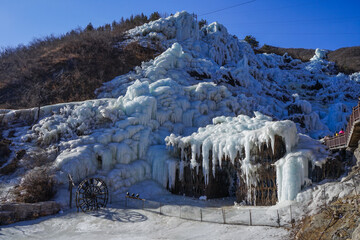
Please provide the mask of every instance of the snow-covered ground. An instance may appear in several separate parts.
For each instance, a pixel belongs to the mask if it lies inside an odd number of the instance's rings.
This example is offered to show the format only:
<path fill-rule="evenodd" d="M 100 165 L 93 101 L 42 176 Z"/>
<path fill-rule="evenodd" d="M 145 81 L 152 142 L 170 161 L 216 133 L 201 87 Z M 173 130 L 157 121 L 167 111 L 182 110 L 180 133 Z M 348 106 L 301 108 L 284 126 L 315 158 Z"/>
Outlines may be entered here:
<path fill-rule="evenodd" d="M 274 239 L 278 240 L 287 238 L 288 231 L 282 228 L 251 226 L 229 225 L 184 220 L 176 217 L 168 217 L 142 210 L 124 209 L 113 204 L 112 206 L 104 210 L 94 213 L 87 214 L 83 213 L 77 213 L 73 211 L 65 211 L 64 213 L 53 216 L 30 221 L 23 222 L 0 227 L 0 239 L 7 240 L 14 239 L 49 239 L 56 240 L 73 239 L 80 240 L 103 239 L 190 239 L 242 239 L 246 240 L 251 239 Z"/>
<path fill-rule="evenodd" d="M 327 183 L 318 187 L 311 188 L 298 195 L 298 201 L 284 201 L 280 204 L 270 207 L 234 206 L 231 199 L 202 200 L 170 194 L 154 181 L 146 181 L 135 185 L 130 188 L 131 193 L 141 193 L 141 197 L 148 199 L 154 203 L 163 202 L 163 215 L 159 214 L 159 205 L 153 203 L 154 208 L 144 208 L 148 210 L 142 210 L 140 200 L 130 200 L 125 208 L 124 195 L 118 196 L 112 196 L 112 203 L 105 208 L 96 212 L 84 213 L 77 213 L 75 209 L 67 209 L 56 215 L 29 221 L 22 222 L 0 227 L 0 239 L 96 239 L 100 238 L 113 239 L 209 239 L 209 235 L 213 239 L 275 239 L 282 240 L 289 239 L 289 227 L 247 226 L 249 219 L 249 210 L 252 210 L 252 225 L 271 225 L 276 226 L 276 216 L 278 212 L 281 219 L 290 218 L 289 206 L 292 206 L 292 216 L 297 222 L 306 214 L 315 213 L 320 206 L 324 205 L 324 201 L 328 202 L 340 194 L 340 197 L 350 193 L 354 190 L 351 180 L 343 183 Z M 219 222 L 217 223 L 187 220 L 198 214 L 193 209 L 203 208 L 203 220 Z M 227 213 L 227 223 L 239 221 L 242 225 L 222 224 L 223 219 L 219 210 L 221 206 Z M 177 211 L 180 205 L 188 214 L 181 216 Z M 68 193 L 63 195 L 68 197 Z"/>
<path fill-rule="evenodd" d="M 180 167 L 181 161 L 172 156 L 166 146 L 165 139 L 192 139 L 192 145 L 199 148 L 201 144 L 197 142 L 196 133 L 214 130 L 218 123 L 239 122 L 237 135 L 231 139 L 243 138 L 229 142 L 208 141 L 203 147 L 234 155 L 235 151 L 228 146 L 245 145 L 249 150 L 261 139 L 270 143 L 276 133 L 285 138 L 288 154 L 277 163 L 279 206 L 292 199 L 311 206 L 313 197 L 318 198 L 321 190 L 308 190 L 299 194 L 301 187 L 311 183 L 305 171 L 309 160 L 320 166 L 329 154 L 317 139 L 344 127 L 360 93 L 359 72 L 352 75 L 335 74 L 334 64 L 325 60 L 326 52 L 317 48 L 315 56 L 305 64 L 286 55 L 282 56 L 271 54 L 255 54 L 249 44 L 228 33 L 225 27 L 217 22 L 199 28 L 191 13 L 181 12 L 167 18 L 145 24 L 128 32 L 128 42 L 137 41 L 145 45 L 159 45 L 167 50 L 153 60 L 143 63 L 133 71 L 106 83 L 95 92 L 100 99 L 42 107 L 39 115 L 37 109 L 10 111 L 1 111 L 0 122 L 9 128 L 2 133 L 6 137 L 15 129 L 15 136 L 9 137 L 13 143 L 12 150 L 25 149 L 29 155 L 38 152 L 41 147 L 50 156 L 56 157 L 48 163 L 48 168 L 55 173 L 59 189 L 56 200 L 65 205 L 67 173 L 71 173 L 76 182 L 91 176 L 102 177 L 107 183 L 113 196 L 120 196 L 145 181 L 153 180 L 164 187 L 173 184 L 175 169 Z M 137 237 L 129 232 L 133 229 L 165 229 L 160 233 L 154 233 L 150 238 L 173 237 L 181 233 L 184 238 L 205 237 L 204 230 L 197 232 L 195 227 L 208 229 L 206 235 L 213 231 L 215 238 L 233 238 L 237 236 L 262 236 L 259 229 L 271 232 L 277 230 L 285 234 L 282 229 L 254 228 L 188 222 L 180 219 L 166 218 L 136 210 L 147 217 L 147 221 L 132 223 L 114 222 L 96 217 L 88 217 L 66 212 L 59 220 L 53 218 L 33 226 L 24 226 L 17 224 L 5 228 L 8 234 L 22 234 L 21 229 L 28 234 L 47 228 L 56 228 L 52 224 L 64 227 L 59 234 L 67 234 L 66 231 L 80 232 L 84 227 L 83 222 L 89 221 L 93 226 L 97 223 L 105 228 L 104 233 L 111 237 L 110 229 L 120 232 L 122 228 L 129 233 L 125 237 Z M 1 189 L 5 190 L 21 181 L 23 172 L 19 171 L 13 175 L 1 177 Z M 351 188 L 342 189 L 337 185 L 332 188 L 333 197 L 339 196 Z M 20 120 L 30 121 L 29 126 L 12 125 Z M 291 131 L 284 133 L 283 122 L 289 123 Z M 91 237 L 101 236 L 95 229 L 90 227 Z M 74 220 L 69 220 L 72 224 L 66 224 L 67 216 L 74 216 Z M 247 155 L 244 161 L 250 161 L 251 156 Z M 121 216 L 125 210 L 117 210 Z M 231 235 L 232 230 L 241 231 Z M 176 228 L 177 223 L 185 227 Z M 108 229 L 105 222 L 111 222 Z M 39 117 L 40 121 L 32 124 Z"/>
<path fill-rule="evenodd" d="M 113 203 L 108 204 L 107 208 L 95 212 L 85 213 L 77 213 L 75 208 L 65 210 L 57 215 L 0 227 L 0 239 L 71 239 L 82 240 L 103 238 L 104 239 L 210 239 L 257 239 L 288 239 L 289 231 L 285 228 L 281 228 L 266 226 L 247 226 L 249 209 L 254 209 L 254 207 L 243 209 L 245 224 L 241 225 L 221 224 L 223 218 L 218 216 L 220 207 L 227 205 L 227 211 L 235 213 L 244 207 L 234 207 L 231 199 L 206 200 L 207 201 L 171 194 L 163 189 L 160 185 L 153 181 L 146 181 L 131 187 L 130 192 L 141 193 L 141 197 L 152 200 L 154 208 L 144 207 L 148 210 L 141 210 L 141 200 L 129 200 L 125 208 L 125 195 L 119 196 L 112 196 Z M 215 220 L 215 223 L 188 220 L 190 217 L 199 215 L 192 209 L 204 209 L 203 221 Z M 263 219 L 268 211 L 267 208 L 263 208 L 259 214 L 253 213 L 253 222 Z M 180 205 L 184 209 L 182 219 L 177 211 Z M 163 215 L 159 214 L 158 202 L 163 202 L 162 210 Z M 140 208 L 133 208 L 140 205 Z M 274 219 L 274 226 L 277 226 Z"/>

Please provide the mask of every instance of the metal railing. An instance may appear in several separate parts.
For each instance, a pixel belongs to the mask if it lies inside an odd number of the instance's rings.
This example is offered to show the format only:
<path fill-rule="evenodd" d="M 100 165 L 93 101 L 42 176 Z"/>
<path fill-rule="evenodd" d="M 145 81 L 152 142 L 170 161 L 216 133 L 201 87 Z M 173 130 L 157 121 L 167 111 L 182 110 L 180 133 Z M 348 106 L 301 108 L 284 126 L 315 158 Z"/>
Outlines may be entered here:
<path fill-rule="evenodd" d="M 293 216 L 294 206 L 290 206 L 274 209 L 259 207 L 258 208 L 252 207 L 208 207 L 202 207 L 186 205 L 179 205 L 168 203 L 154 201 L 131 197 L 127 197 L 125 200 L 125 207 L 127 208 L 140 209 L 166 216 L 175 217 L 188 220 L 223 224 L 240 225 L 259 226 L 282 227 L 292 227 L 295 223 Z"/>
<path fill-rule="evenodd" d="M 337 136 L 329 137 L 325 139 L 325 143 L 330 149 L 339 148 L 344 148 L 348 146 L 348 142 L 351 136 L 352 132 L 351 133 L 354 123 L 360 119 L 360 101 L 359 101 L 357 106 L 353 107 L 352 113 L 350 116 L 346 129 L 344 134 L 341 134 Z"/>

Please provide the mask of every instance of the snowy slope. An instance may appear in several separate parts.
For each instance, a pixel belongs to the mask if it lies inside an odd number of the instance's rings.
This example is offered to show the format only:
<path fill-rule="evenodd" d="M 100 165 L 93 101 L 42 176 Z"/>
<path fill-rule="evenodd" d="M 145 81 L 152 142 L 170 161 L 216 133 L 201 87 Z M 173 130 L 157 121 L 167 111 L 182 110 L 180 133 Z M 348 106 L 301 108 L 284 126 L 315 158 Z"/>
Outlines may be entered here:
<path fill-rule="evenodd" d="M 165 144 L 165 138 L 172 134 L 185 137 L 212 123 L 213 119 L 220 116 L 235 117 L 241 114 L 256 118 L 254 111 L 270 116 L 266 121 L 291 119 L 296 123 L 296 131 L 291 131 L 291 139 L 303 139 L 299 133 L 307 134 L 315 138 L 327 135 L 345 126 L 346 116 L 350 114 L 352 106 L 356 104 L 360 89 L 358 73 L 351 76 L 342 74 L 334 75 L 333 64 L 324 59 L 325 55 L 324 51 L 318 50 L 310 62 L 304 63 L 286 56 L 263 54 L 256 55 L 248 44 L 229 34 L 224 26 L 218 23 L 212 23 L 199 30 L 193 16 L 185 12 L 181 12 L 167 18 L 154 21 L 129 31 L 126 44 L 132 41 L 138 41 L 142 44 L 160 45 L 166 50 L 153 60 L 143 63 L 132 72 L 115 78 L 96 91 L 99 99 L 77 103 L 45 107 L 40 120 L 30 130 L 26 127 L 16 129 L 17 133 L 12 139 L 16 144 L 14 150 L 26 148 L 28 152 L 35 151 L 38 144 L 50 152 L 56 152 L 57 156 L 51 166 L 56 173 L 56 178 L 59 184 L 67 184 L 67 173 L 71 173 L 76 182 L 88 176 L 98 175 L 104 178 L 109 184 L 111 191 L 118 193 L 125 192 L 130 186 L 147 179 L 153 179 L 165 186 L 174 180 L 174 171 L 179 161 L 170 156 Z M 288 155 L 278 163 L 280 184 L 279 189 L 287 194 L 279 194 L 281 200 L 293 200 L 307 178 L 303 173 L 307 167 L 303 164 L 309 159 L 313 161 L 322 161 L 325 157 L 317 158 L 318 154 L 327 155 L 322 146 L 304 152 L 297 141 L 289 147 Z M 28 119 L 37 119 L 36 110 L 27 110 L 26 113 L 19 111 L 12 111 L 3 115 L 2 122 L 10 126 L 19 115 Z M 297 179 L 291 178 L 291 171 L 303 171 Z M 295 181 L 293 185 L 288 183 Z"/>

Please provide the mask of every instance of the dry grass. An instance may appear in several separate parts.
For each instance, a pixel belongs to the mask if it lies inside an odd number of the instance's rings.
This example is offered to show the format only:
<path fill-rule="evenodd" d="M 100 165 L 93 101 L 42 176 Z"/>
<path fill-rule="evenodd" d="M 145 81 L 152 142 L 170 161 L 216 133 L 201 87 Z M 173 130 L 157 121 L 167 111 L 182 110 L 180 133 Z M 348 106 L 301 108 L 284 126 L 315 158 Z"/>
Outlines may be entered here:
<path fill-rule="evenodd" d="M 56 192 L 55 187 L 55 182 L 51 173 L 48 168 L 38 168 L 28 172 L 24 177 L 20 185 L 16 187 L 14 193 L 16 196 L 16 201 L 18 202 L 33 203 L 46 201 L 50 200 L 54 196 Z"/>

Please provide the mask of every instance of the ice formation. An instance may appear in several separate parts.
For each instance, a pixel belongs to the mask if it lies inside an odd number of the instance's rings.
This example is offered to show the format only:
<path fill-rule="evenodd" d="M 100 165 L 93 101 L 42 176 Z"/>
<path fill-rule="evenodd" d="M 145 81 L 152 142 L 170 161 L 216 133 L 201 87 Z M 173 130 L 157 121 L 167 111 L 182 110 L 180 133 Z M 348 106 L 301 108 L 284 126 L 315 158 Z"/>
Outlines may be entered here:
<path fill-rule="evenodd" d="M 204 128 L 199 128 L 197 132 L 187 137 L 183 137 L 172 134 L 165 139 L 167 145 L 176 147 L 181 149 L 181 153 L 182 159 L 186 157 L 184 151 L 186 147 L 191 147 L 192 152 L 190 161 L 193 168 L 197 167 L 196 156 L 202 155 L 202 168 L 204 172 L 205 180 L 206 184 L 208 181 L 208 176 L 210 171 L 209 166 L 209 151 L 212 151 L 212 174 L 215 175 L 215 168 L 217 161 L 221 167 L 222 157 L 228 157 L 233 164 L 236 157 L 244 148 L 245 152 L 244 158 L 241 162 L 242 170 L 248 186 L 256 184 L 256 179 L 249 179 L 256 167 L 254 164 L 251 164 L 251 157 L 250 150 L 257 146 L 261 145 L 261 143 L 265 143 L 274 149 L 275 134 L 283 138 L 286 146 L 286 151 L 290 152 L 297 142 L 297 132 L 295 124 L 289 120 L 273 122 L 271 118 L 263 115 L 259 112 L 255 112 L 255 117 L 251 118 L 245 115 L 240 115 L 236 117 L 218 117 L 213 119 L 213 125 L 208 125 Z"/>
<path fill-rule="evenodd" d="M 197 132 L 187 137 L 176 136 L 172 134 L 165 139 L 168 146 L 172 146 L 180 149 L 181 153 L 181 161 L 188 156 L 184 152 L 186 147 L 191 147 L 191 168 L 199 167 L 195 157 L 202 155 L 202 167 L 205 178 L 205 183 L 208 184 L 208 177 L 211 169 L 214 176 L 216 163 L 221 167 L 223 159 L 229 159 L 234 164 L 237 156 L 241 155 L 243 148 L 245 153 L 242 160 L 240 158 L 242 172 L 242 176 L 247 187 L 249 189 L 257 185 L 257 165 L 252 161 L 251 150 L 259 146 L 264 143 L 271 147 L 274 153 L 274 148 L 275 136 L 279 136 L 283 139 L 288 155 L 291 154 L 293 148 L 297 145 L 298 139 L 297 129 L 294 123 L 288 120 L 280 121 L 272 121 L 272 119 L 258 112 L 255 112 L 255 117 L 251 118 L 245 115 L 240 115 L 236 117 L 218 117 L 213 119 L 213 125 L 208 125 L 204 128 L 199 128 Z M 291 190 L 292 179 L 287 179 L 287 175 L 283 176 L 283 172 L 286 174 L 293 171 L 300 172 L 300 170 L 302 175 L 307 174 L 308 168 L 297 168 L 289 165 L 290 160 L 288 158 L 280 160 L 283 161 L 278 164 L 278 179 L 280 179 L 279 189 L 286 188 L 283 192 L 279 191 L 279 194 L 283 194 L 290 186 Z M 291 195 L 289 199 L 286 195 L 283 200 L 293 200 L 296 196 Z M 212 159 L 208 158 L 210 150 L 212 153 Z M 295 188 L 294 192 L 298 193 L 301 189 Z M 304 184 L 304 177 L 298 181 Z M 209 169 L 211 159 L 213 168 Z M 249 195 L 249 200 L 253 197 Z M 252 194 L 249 190 L 248 194 Z M 298 153 L 302 156 L 304 154 Z"/>
<path fill-rule="evenodd" d="M 309 178 L 308 173 L 310 166 L 316 165 L 321 166 L 326 160 L 328 153 L 325 146 L 317 141 L 305 135 L 300 134 L 298 143 L 292 152 L 286 154 L 283 158 L 279 160 L 275 163 L 276 167 L 277 180 L 278 192 L 278 200 L 281 201 L 290 200 L 294 200 L 301 189 L 305 185 L 306 185 L 312 182 Z"/>
<path fill-rule="evenodd" d="M 288 145 L 288 155 L 277 164 L 279 177 L 280 200 L 293 199 L 306 179 L 306 173 L 301 173 L 296 177 L 291 173 L 306 169 L 305 159 L 317 160 L 299 149 L 294 152 L 297 136 L 296 131 L 318 138 L 324 136 L 345 126 L 346 119 L 360 92 L 359 75 L 355 74 L 349 76 L 342 74 L 334 75 L 333 64 L 324 59 L 324 51 L 317 50 L 313 59 L 305 64 L 286 55 L 280 56 L 273 54 L 255 54 L 249 44 L 229 34 L 224 26 L 218 23 L 212 23 L 200 29 L 192 15 L 185 12 L 181 12 L 167 18 L 151 22 L 128 31 L 128 40 L 124 44 L 135 41 L 145 45 L 160 45 L 166 50 L 154 59 L 143 63 L 133 71 L 109 81 L 95 92 L 100 99 L 42 107 L 39 117 L 37 108 L 25 110 L 1 111 L 0 118 L 2 124 L 11 127 L 14 122 L 25 120 L 30 124 L 40 119 L 29 131 L 29 127 L 16 128 L 17 134 L 11 140 L 16 143 L 12 150 L 25 149 L 30 151 L 37 143 L 46 149 L 57 149 L 58 156 L 51 166 L 56 170 L 59 183 L 67 183 L 67 173 L 72 173 L 76 182 L 87 176 L 99 175 L 109 182 L 113 191 L 123 192 L 134 183 L 152 178 L 164 186 L 173 186 L 176 167 L 179 163 L 168 154 L 165 145 L 165 137 L 170 142 L 180 141 L 175 135 L 188 139 L 198 153 L 200 146 L 196 137 L 202 137 L 204 152 L 211 148 L 219 155 L 227 154 L 233 159 L 236 150 L 243 145 L 246 149 L 257 141 L 271 142 L 275 133 L 285 138 Z M 241 137 L 236 138 L 229 133 L 229 141 L 216 142 L 212 134 L 226 134 L 218 131 L 218 126 L 227 125 L 229 130 L 237 130 Z M 286 119 L 294 120 L 295 125 Z M 248 154 L 244 161 L 250 159 Z M 197 131 L 198 135 L 190 135 Z M 272 119 L 285 121 L 270 121 Z"/>

